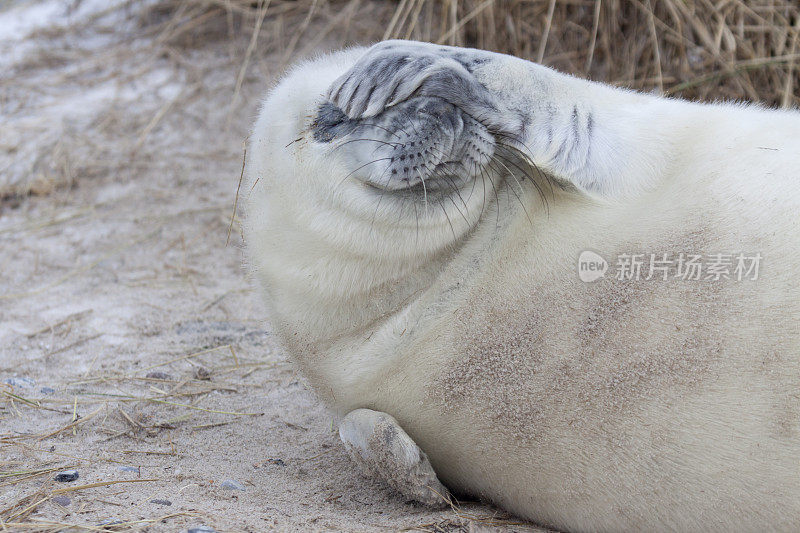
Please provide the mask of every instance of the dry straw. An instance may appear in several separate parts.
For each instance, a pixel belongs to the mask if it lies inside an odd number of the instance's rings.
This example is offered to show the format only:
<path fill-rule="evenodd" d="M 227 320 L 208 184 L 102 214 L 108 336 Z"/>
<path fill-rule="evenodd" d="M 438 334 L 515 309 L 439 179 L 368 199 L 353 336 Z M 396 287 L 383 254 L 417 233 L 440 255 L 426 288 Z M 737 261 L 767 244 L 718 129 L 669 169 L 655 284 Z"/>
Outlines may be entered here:
<path fill-rule="evenodd" d="M 401 38 L 489 49 L 538 61 L 570 73 L 622 86 L 704 100 L 737 99 L 788 107 L 797 104 L 800 21 L 800 4 L 794 0 L 407 0 L 373 3 L 362 0 L 309 0 L 273 1 L 211 0 L 204 2 L 185 0 L 161 3 L 162 10 L 172 3 L 174 13 L 184 13 L 183 23 L 173 23 L 169 35 L 185 35 L 187 31 L 207 31 L 211 25 L 249 28 L 252 36 L 243 67 L 252 57 L 280 48 L 286 61 L 299 52 L 304 55 L 327 36 L 348 42 L 350 24 L 359 20 L 362 28 L 352 36 L 358 39 Z M 283 17 L 284 31 L 280 31 L 273 21 Z M 253 25 L 259 29 L 259 35 L 252 33 Z M 373 26 L 365 31 L 364 20 Z"/>
<path fill-rule="evenodd" d="M 798 73 L 794 63 L 799 59 L 800 4 L 792 0 L 548 0 L 455 0 L 451 1 L 401 0 L 395 11 L 394 24 L 387 28 L 386 37 L 410 38 L 463 46 L 473 46 L 512 54 L 544 63 L 564 71 L 602 81 L 643 90 L 654 90 L 702 100 L 733 99 L 749 100 L 787 107 L 797 103 Z"/>

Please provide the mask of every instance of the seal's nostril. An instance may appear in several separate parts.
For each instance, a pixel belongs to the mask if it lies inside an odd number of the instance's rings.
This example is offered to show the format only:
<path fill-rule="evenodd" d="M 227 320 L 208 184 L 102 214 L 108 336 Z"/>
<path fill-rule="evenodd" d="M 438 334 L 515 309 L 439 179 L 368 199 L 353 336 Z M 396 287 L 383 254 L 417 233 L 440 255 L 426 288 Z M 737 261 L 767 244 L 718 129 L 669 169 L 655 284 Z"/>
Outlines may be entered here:
<path fill-rule="evenodd" d="M 311 126 L 313 131 L 314 141 L 327 143 L 337 137 L 341 137 L 352 132 L 355 127 L 355 123 L 346 116 L 340 109 L 330 102 L 327 102 L 321 105 Z"/>

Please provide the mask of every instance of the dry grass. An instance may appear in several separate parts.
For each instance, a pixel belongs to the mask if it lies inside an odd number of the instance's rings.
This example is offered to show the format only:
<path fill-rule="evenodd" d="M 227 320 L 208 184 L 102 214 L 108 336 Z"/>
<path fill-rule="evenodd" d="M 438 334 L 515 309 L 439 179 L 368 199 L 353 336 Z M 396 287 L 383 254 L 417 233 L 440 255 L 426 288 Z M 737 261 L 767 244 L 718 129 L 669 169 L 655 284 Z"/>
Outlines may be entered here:
<path fill-rule="evenodd" d="M 796 89 L 800 80 L 795 63 L 799 58 L 800 4 L 792 0 L 537 0 L 463 0 L 456 2 L 424 0 L 401 0 L 386 36 L 427 40 L 442 43 L 491 49 L 541 62 L 567 72 L 614 84 L 704 100 L 741 99 L 788 107 L 797 103 Z"/>
<path fill-rule="evenodd" d="M 152 524 L 184 523 L 187 518 L 211 519 L 215 518 L 198 512 L 167 513 L 138 521 L 90 525 L 76 519 L 53 521 L 35 517 L 36 511 L 59 495 L 88 492 L 87 500 L 104 503 L 102 489 L 133 483 L 150 483 L 162 480 L 152 477 L 69 484 L 54 483 L 53 476 L 57 471 L 74 468 L 84 469 L 102 464 L 122 465 L 129 463 L 130 455 L 139 453 L 178 456 L 192 451 L 178 449 L 173 442 L 164 443 L 165 451 L 108 449 L 102 455 L 84 456 L 57 453 L 53 445 L 61 436 L 94 433 L 110 444 L 124 437 L 145 443 L 145 438 L 156 439 L 165 431 L 180 427 L 195 431 L 240 422 L 244 419 L 264 414 L 204 408 L 198 404 L 207 396 L 216 392 L 239 393 L 243 387 L 242 377 L 276 364 L 238 356 L 231 345 L 224 345 L 172 358 L 140 370 L 138 374 L 106 373 L 99 372 L 68 384 L 71 400 L 24 396 L 9 385 L 0 382 L 0 413 L 20 418 L 30 417 L 37 411 L 60 412 L 62 422 L 41 427 L 40 431 L 28 433 L 0 433 L 0 474 L 0 492 L 17 486 L 18 496 L 0 507 L 0 530 L 52 531 L 75 530 L 102 531 L 139 531 Z M 147 373 L 154 368 L 173 367 L 177 363 L 190 363 L 198 370 L 193 376 L 176 379 Z"/>
<path fill-rule="evenodd" d="M 614 84 L 701 100 L 738 99 L 786 107 L 797 104 L 800 73 L 795 65 L 800 57 L 800 4 L 793 0 L 404 0 L 385 2 L 354 0 L 245 1 L 241 0 L 166 0 L 157 9 L 174 13 L 164 40 L 179 38 L 184 42 L 203 37 L 210 30 L 231 35 L 242 29 L 254 35 L 245 57 L 280 51 L 285 59 L 311 51 L 332 33 L 344 44 L 353 36 L 370 39 L 387 38 L 411 39 L 494 50 L 550 65 L 563 71 Z M 317 31 L 306 33 L 311 23 Z M 321 22 L 322 26 L 312 24 L 313 19 Z"/>

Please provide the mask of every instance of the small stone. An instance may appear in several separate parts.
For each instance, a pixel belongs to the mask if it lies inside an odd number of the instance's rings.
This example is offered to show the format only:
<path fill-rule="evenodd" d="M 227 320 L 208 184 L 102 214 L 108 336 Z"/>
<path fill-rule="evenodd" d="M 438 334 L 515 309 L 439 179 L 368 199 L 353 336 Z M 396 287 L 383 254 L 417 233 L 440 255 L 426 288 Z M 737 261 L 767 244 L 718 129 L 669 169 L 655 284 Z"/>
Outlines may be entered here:
<path fill-rule="evenodd" d="M 188 529 L 187 533 L 217 533 L 216 530 L 208 526 L 202 525 L 196 527 Z"/>
<path fill-rule="evenodd" d="M 108 526 L 113 525 L 122 524 L 125 522 L 116 518 L 109 518 L 102 521 L 97 524 L 99 526 Z"/>
<path fill-rule="evenodd" d="M 172 379 L 171 375 L 164 372 L 158 371 L 153 371 L 146 374 L 146 378 L 152 379 L 165 380 L 170 380 Z"/>
<path fill-rule="evenodd" d="M 164 499 L 151 499 L 150 502 L 156 504 L 160 505 L 171 506 L 172 502 L 168 500 Z"/>
<path fill-rule="evenodd" d="M 118 470 L 124 472 L 139 472 L 139 468 L 138 467 L 128 466 L 120 466 L 119 465 Z"/>
<path fill-rule="evenodd" d="M 58 482 L 71 482 L 75 481 L 79 478 L 79 474 L 77 470 L 67 470 L 59 473 L 55 475 L 54 480 Z"/>
<path fill-rule="evenodd" d="M 4 383 L 16 388 L 30 388 L 34 386 L 36 382 L 32 379 L 27 377 L 13 377 L 4 379 Z"/>
<path fill-rule="evenodd" d="M 57 495 L 52 498 L 52 501 L 59 505 L 63 507 L 66 507 L 70 505 L 71 501 L 69 497 L 62 495 Z"/>
<path fill-rule="evenodd" d="M 40 393 L 45 395 L 49 395 L 52 394 L 56 392 L 55 389 L 54 389 L 50 387 L 43 387 L 40 389 Z"/>
<path fill-rule="evenodd" d="M 279 466 L 285 466 L 285 462 L 282 459 L 278 458 L 276 459 L 269 459 L 269 463 Z"/>
<path fill-rule="evenodd" d="M 223 489 L 233 490 L 246 491 L 245 486 L 240 483 L 234 480 L 224 480 L 220 485 Z"/>
<path fill-rule="evenodd" d="M 201 366 L 195 369 L 195 378 L 199 380 L 205 380 L 207 381 L 211 379 L 211 372 L 204 367 Z"/>

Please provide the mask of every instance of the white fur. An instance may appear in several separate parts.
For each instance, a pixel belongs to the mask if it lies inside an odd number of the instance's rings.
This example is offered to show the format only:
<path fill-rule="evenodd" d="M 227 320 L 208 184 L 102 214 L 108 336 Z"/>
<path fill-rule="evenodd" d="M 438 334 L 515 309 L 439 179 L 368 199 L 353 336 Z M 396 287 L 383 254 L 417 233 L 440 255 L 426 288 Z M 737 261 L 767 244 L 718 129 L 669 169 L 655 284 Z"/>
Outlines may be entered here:
<path fill-rule="evenodd" d="M 576 79 L 518 59 L 494 54 L 474 75 L 508 106 L 535 111 L 524 143 L 538 166 L 579 190 L 550 192 L 546 209 L 532 187 L 524 187 L 520 203 L 503 181 L 496 196 L 462 190 L 466 206 L 451 202 L 415 215 L 388 193 L 380 200 L 359 179 L 345 178 L 352 170 L 338 152 L 313 141 L 308 129 L 330 85 L 368 51 L 359 47 L 296 65 L 267 97 L 251 137 L 246 168 L 246 238 L 251 265 L 283 341 L 320 396 L 341 413 L 364 407 L 390 413 L 428 455 L 441 480 L 452 489 L 485 497 L 526 518 L 567 530 L 793 530 L 800 524 L 800 240 L 800 115 L 731 104 L 701 105 L 649 96 Z M 678 281 L 654 285 L 584 284 L 577 279 L 575 260 L 584 248 L 604 253 L 661 252 L 760 252 L 764 258 L 759 281 L 719 284 Z M 594 120 L 591 148 L 566 156 L 559 148 L 573 133 L 572 113 Z"/>

